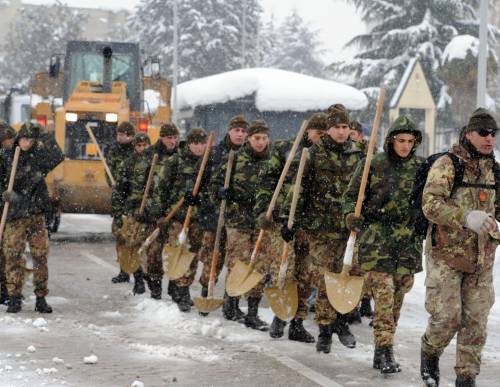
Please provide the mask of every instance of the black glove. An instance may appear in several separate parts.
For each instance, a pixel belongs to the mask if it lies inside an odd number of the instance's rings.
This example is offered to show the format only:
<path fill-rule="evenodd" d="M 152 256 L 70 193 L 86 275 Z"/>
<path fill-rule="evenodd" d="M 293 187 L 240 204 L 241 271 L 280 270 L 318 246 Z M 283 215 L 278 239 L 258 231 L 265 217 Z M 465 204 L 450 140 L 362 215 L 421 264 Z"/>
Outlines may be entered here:
<path fill-rule="evenodd" d="M 265 230 L 270 230 L 273 228 L 274 224 L 274 223 L 273 219 L 269 219 L 266 217 L 266 213 L 261 213 L 257 218 L 257 222 L 256 222 L 259 228 Z"/>
<path fill-rule="evenodd" d="M 139 210 L 136 210 L 133 215 L 134 218 L 137 222 L 142 223 L 148 223 L 148 218 L 144 212 L 142 213 L 141 214 Z"/>
<path fill-rule="evenodd" d="M 291 231 L 285 223 L 281 228 L 281 234 L 282 238 L 285 242 L 289 242 L 293 240 L 294 238 L 295 233 L 295 229 L 293 226 Z"/>
<path fill-rule="evenodd" d="M 201 204 L 201 200 L 199 196 L 193 196 L 192 192 L 188 191 L 187 191 L 184 196 L 185 202 L 190 206 L 196 206 Z"/>
<path fill-rule="evenodd" d="M 345 220 L 346 222 L 346 227 L 351 231 L 353 231 L 357 233 L 361 232 L 362 229 L 364 224 L 365 218 L 361 215 L 356 217 L 354 213 L 348 213 Z"/>
<path fill-rule="evenodd" d="M 217 198 L 220 200 L 229 200 L 230 196 L 230 193 L 229 188 L 222 187 L 218 190 L 217 194 Z"/>

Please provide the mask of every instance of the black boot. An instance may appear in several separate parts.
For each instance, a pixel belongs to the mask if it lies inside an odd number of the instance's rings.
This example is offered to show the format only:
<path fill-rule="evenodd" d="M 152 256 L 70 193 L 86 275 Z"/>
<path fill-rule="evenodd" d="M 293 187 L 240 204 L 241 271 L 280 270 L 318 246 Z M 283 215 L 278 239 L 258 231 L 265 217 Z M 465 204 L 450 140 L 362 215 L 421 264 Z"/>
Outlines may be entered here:
<path fill-rule="evenodd" d="M 284 321 L 275 316 L 271 325 L 269 332 L 271 338 L 280 338 L 282 337 L 284 333 L 284 329 L 286 325 L 286 321 Z"/>
<path fill-rule="evenodd" d="M 162 298 L 162 281 L 161 279 L 157 280 L 153 280 L 148 277 L 150 276 L 147 276 L 147 283 L 150 290 L 150 294 L 151 298 L 159 300 Z"/>
<path fill-rule="evenodd" d="M 432 355 L 428 354 L 421 350 L 421 359 L 420 370 L 421 376 L 425 386 L 431 387 L 435 387 L 439 386 L 440 371 L 439 368 L 439 357 Z"/>
<path fill-rule="evenodd" d="M 120 283 L 129 282 L 130 280 L 130 276 L 128 273 L 121 271 L 120 272 L 117 276 L 116 276 L 111 279 L 112 283 Z"/>
<path fill-rule="evenodd" d="M 350 331 L 349 327 L 345 320 L 344 316 L 338 313 L 336 320 L 331 324 L 332 328 L 332 332 L 337 334 L 340 341 L 343 345 L 349 348 L 355 348 L 356 344 L 356 340 L 354 336 Z"/>
<path fill-rule="evenodd" d="M 380 369 L 381 373 L 385 374 L 401 372 L 399 365 L 395 360 L 393 350 L 393 346 L 386 346 L 381 348 L 383 351 L 384 355 L 380 364 Z"/>
<path fill-rule="evenodd" d="M 249 297 L 247 301 L 248 303 L 248 314 L 245 316 L 244 321 L 245 325 L 250 328 L 262 331 L 269 331 L 269 325 L 258 317 L 258 306 L 261 299 L 260 297 Z"/>
<path fill-rule="evenodd" d="M 6 311 L 8 313 L 17 313 L 21 311 L 22 307 L 22 302 L 20 297 L 12 296 L 9 299 L 8 307 Z"/>
<path fill-rule="evenodd" d="M 461 375 L 457 375 L 455 386 L 458 387 L 476 387 L 475 378 L 476 377 L 471 376 Z"/>
<path fill-rule="evenodd" d="M 208 288 L 206 287 L 202 287 L 201 293 L 201 297 L 204 298 L 206 298 L 208 295 Z M 199 311 L 199 315 L 204 317 L 208 316 L 209 313 Z"/>
<path fill-rule="evenodd" d="M 172 295 L 174 291 L 175 286 L 175 282 L 173 280 L 169 280 L 168 282 L 167 289 L 167 294 L 172 297 Z"/>
<path fill-rule="evenodd" d="M 8 297 L 8 291 L 5 282 L 2 282 L 0 288 L 0 304 L 3 305 L 7 305 L 8 303 L 9 298 Z"/>
<path fill-rule="evenodd" d="M 346 322 L 351 325 L 354 324 L 358 324 L 362 323 L 361 316 L 358 308 L 355 308 L 355 309 L 345 315 L 344 316 Z"/>
<path fill-rule="evenodd" d="M 47 304 L 45 297 L 38 297 L 37 295 L 36 299 L 35 310 L 36 311 L 40 313 L 52 313 L 53 310 L 49 304 Z"/>
<path fill-rule="evenodd" d="M 245 314 L 239 307 L 240 297 L 235 297 L 234 300 L 234 309 L 235 313 L 234 320 L 240 323 L 244 323 L 246 315 Z"/>
<path fill-rule="evenodd" d="M 242 323 L 244 323 L 245 314 L 239 309 L 239 298 L 230 296 L 226 293 L 224 297 L 223 314 L 224 318 L 231 321 L 236 321 Z"/>
<path fill-rule="evenodd" d="M 134 295 L 139 294 L 144 294 L 145 292 L 144 273 L 142 269 L 138 269 L 134 274 L 134 282 L 133 293 Z"/>
<path fill-rule="evenodd" d="M 376 369 L 380 370 L 382 367 L 382 363 L 385 362 L 385 356 L 384 347 L 375 347 L 373 362 L 373 368 Z"/>
<path fill-rule="evenodd" d="M 191 309 L 191 303 L 192 301 L 190 295 L 189 288 L 188 286 L 185 286 L 181 287 L 177 287 L 178 302 L 177 300 L 176 302 L 178 307 L 181 312 L 189 312 Z"/>
<path fill-rule="evenodd" d="M 369 318 L 373 316 L 373 312 L 372 310 L 370 297 L 363 297 L 361 301 L 361 305 L 359 309 L 360 315 L 363 317 L 367 317 Z"/>
<path fill-rule="evenodd" d="M 288 339 L 293 341 L 297 341 L 307 343 L 315 343 L 315 338 L 304 328 L 303 323 L 303 319 L 295 317 L 291 322 L 288 332 Z"/>
<path fill-rule="evenodd" d="M 319 334 L 318 339 L 316 344 L 316 348 L 318 352 L 322 352 L 326 354 L 330 353 L 331 349 L 332 339 L 332 334 L 331 325 L 319 325 Z"/>

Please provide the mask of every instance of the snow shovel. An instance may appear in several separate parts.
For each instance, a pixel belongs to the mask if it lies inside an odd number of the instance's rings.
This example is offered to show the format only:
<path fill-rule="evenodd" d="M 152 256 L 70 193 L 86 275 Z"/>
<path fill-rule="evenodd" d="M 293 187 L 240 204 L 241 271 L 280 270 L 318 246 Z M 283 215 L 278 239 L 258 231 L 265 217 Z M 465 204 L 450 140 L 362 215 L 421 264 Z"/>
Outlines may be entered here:
<path fill-rule="evenodd" d="M 264 275 L 254 270 L 257 258 L 265 231 L 261 228 L 248 265 L 237 259 L 226 280 L 226 291 L 229 296 L 233 297 L 240 296 L 246 293 L 258 284 Z M 296 137 L 287 159 L 284 167 L 282 171 L 266 213 L 266 218 L 270 220 L 277 200 L 290 166 L 307 127 L 307 120 L 304 120 Z"/>
<path fill-rule="evenodd" d="M 213 295 L 215 284 L 216 269 L 220 253 L 220 242 L 224 220 L 226 205 L 226 199 L 221 201 L 214 245 L 211 263 L 208 290 L 208 294 L 206 298 L 202 297 L 195 297 L 193 300 L 194 304 L 199 311 L 203 313 L 208 313 L 216 310 L 224 303 L 224 299 L 219 299 L 213 298 Z M 228 159 L 224 183 L 224 187 L 226 190 L 229 186 L 232 170 L 235 154 L 231 149 Z"/>
<path fill-rule="evenodd" d="M 343 268 L 341 273 L 333 273 L 325 271 L 324 276 L 328 299 L 333 308 L 341 314 L 345 314 L 350 312 L 359 304 L 362 294 L 364 277 L 350 275 L 350 271 L 352 266 L 354 246 L 356 239 L 356 233 L 351 231 L 347 244 L 343 259 Z M 369 144 L 360 187 L 356 204 L 355 211 L 356 216 L 360 216 L 371 162 L 377 137 L 377 132 L 380 124 L 385 94 L 385 89 L 381 87 Z"/>
<path fill-rule="evenodd" d="M 174 246 L 167 243 L 163 249 L 163 257 L 167 259 L 167 269 L 166 274 L 170 280 L 174 280 L 180 278 L 187 272 L 195 254 L 189 251 L 188 241 L 187 243 L 190 222 L 192 214 L 193 207 L 189 205 L 187 212 L 181 231 L 178 236 L 176 245 Z M 215 131 L 211 131 L 209 136 L 208 141 L 201 164 L 192 193 L 193 197 L 198 194 L 201 184 L 202 179 L 213 143 L 215 135 Z"/>
<path fill-rule="evenodd" d="M 264 291 L 267 299 L 275 315 L 281 320 L 286 321 L 294 318 L 298 307 L 298 293 L 296 281 L 291 281 L 285 285 L 286 276 L 288 269 L 289 260 L 288 247 L 288 243 L 284 241 L 277 286 L 265 288 Z M 296 177 L 287 227 L 292 230 L 294 224 L 294 220 L 301 184 L 305 163 L 309 151 L 305 147 L 302 151 L 299 167 Z"/>
<path fill-rule="evenodd" d="M 12 192 L 15 179 L 20 152 L 20 148 L 18 145 L 15 149 L 13 161 L 9 179 L 8 184 L 7 192 Z M 0 223 L 0 247 L 3 238 L 3 234 L 7 220 L 8 213 L 10 205 L 10 202 L 5 202 Z"/>
<path fill-rule="evenodd" d="M 112 175 L 108 165 L 101 150 L 97 141 L 90 126 L 90 123 L 85 126 L 91 140 L 96 148 L 98 155 L 100 159 L 103 164 L 105 171 L 113 187 L 116 185 L 116 182 Z"/>
<path fill-rule="evenodd" d="M 121 256 L 120 266 L 123 271 L 130 274 L 134 273 L 139 269 L 141 260 L 137 250 L 136 240 L 140 225 L 138 222 L 134 222 L 130 235 L 130 239 L 127 244 L 123 249 L 123 253 Z M 140 216 L 144 213 L 145 206 L 149 195 L 153 179 L 154 172 L 158 159 L 158 154 L 154 154 L 151 164 L 139 211 Z M 130 226 L 127 220 L 124 224 L 126 231 Z"/>

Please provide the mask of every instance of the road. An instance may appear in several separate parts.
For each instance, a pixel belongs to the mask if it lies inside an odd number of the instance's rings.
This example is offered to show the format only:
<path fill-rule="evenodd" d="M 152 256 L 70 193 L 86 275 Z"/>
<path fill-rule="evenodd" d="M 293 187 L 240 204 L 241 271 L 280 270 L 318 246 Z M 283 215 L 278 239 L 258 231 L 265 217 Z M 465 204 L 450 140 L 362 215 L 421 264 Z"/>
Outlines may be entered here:
<path fill-rule="evenodd" d="M 292 343 L 285 338 L 274 341 L 265 333 L 252 331 L 237 323 L 223 320 L 220 310 L 202 318 L 195 310 L 183 315 L 165 294 L 162 301 L 150 300 L 149 295 L 135 296 L 131 292 L 132 284 L 111 284 L 110 278 L 118 272 L 113 242 L 109 231 L 110 223 L 107 217 L 65 215 L 59 233 L 53 236 L 49 261 L 50 277 L 50 293 L 48 300 L 54 308 L 53 315 L 40 315 L 34 312 L 34 300 L 30 279 L 26 283 L 23 311 L 16 315 L 5 314 L 5 306 L 0 306 L 0 386 L 133 386 L 200 386 L 421 386 L 418 370 L 419 358 L 419 339 L 425 327 L 426 316 L 422 306 L 421 287 L 416 289 L 405 306 L 397 337 L 396 355 L 403 369 L 402 373 L 385 377 L 371 367 L 373 349 L 372 333 L 367 320 L 351 328 L 359 341 L 356 349 L 345 349 L 335 337 L 331 355 L 317 354 L 314 344 Z M 483 370 L 477 383 L 481 386 L 495 386 L 499 382 L 496 373 L 500 366 L 499 317 L 496 309 L 490 325 L 491 335 L 485 351 Z M 442 359 L 443 386 L 454 386 L 454 344 L 447 349 Z M 268 322 L 272 320 L 272 312 L 266 306 L 261 313 Z M 317 329 L 310 317 L 305 326 L 317 336 Z M 92 355 L 97 356 L 97 364 L 84 364 L 84 358 Z M 199 295 L 200 287 L 196 282 L 191 295 Z M 216 293 L 220 296 L 223 290 L 219 286 Z"/>

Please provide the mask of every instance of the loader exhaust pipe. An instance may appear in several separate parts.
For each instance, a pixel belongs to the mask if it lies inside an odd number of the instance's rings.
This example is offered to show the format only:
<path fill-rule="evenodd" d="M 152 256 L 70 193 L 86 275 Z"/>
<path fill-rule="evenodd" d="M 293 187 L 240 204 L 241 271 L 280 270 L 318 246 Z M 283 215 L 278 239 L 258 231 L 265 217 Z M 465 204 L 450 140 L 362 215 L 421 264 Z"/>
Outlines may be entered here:
<path fill-rule="evenodd" d="M 112 57 L 113 51 L 110 46 L 105 46 L 102 51 L 103 58 L 104 62 L 103 87 L 103 92 L 107 93 L 111 93 L 112 85 Z"/>

